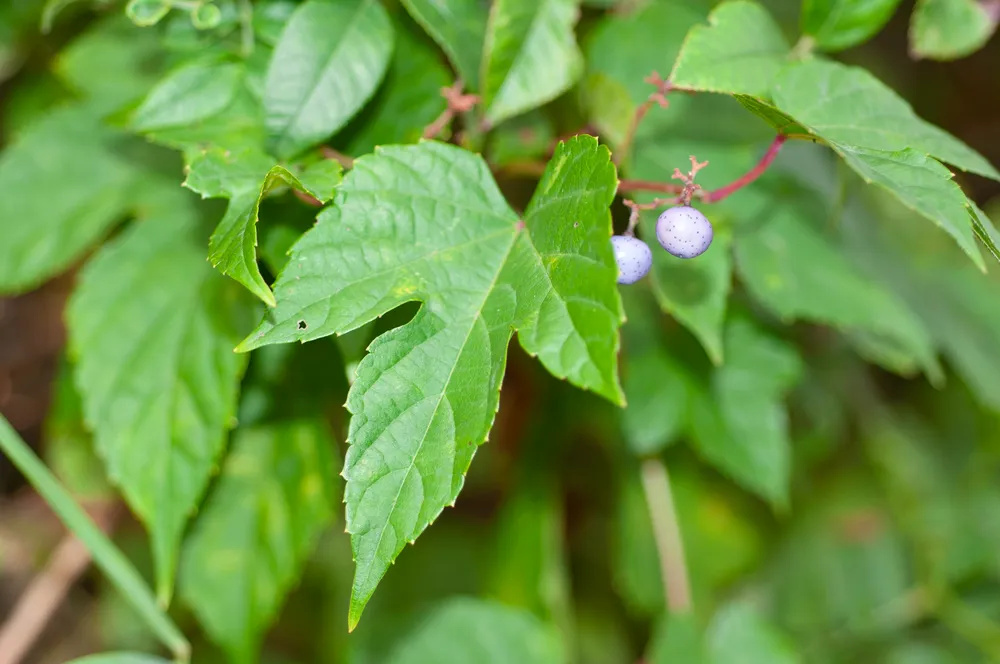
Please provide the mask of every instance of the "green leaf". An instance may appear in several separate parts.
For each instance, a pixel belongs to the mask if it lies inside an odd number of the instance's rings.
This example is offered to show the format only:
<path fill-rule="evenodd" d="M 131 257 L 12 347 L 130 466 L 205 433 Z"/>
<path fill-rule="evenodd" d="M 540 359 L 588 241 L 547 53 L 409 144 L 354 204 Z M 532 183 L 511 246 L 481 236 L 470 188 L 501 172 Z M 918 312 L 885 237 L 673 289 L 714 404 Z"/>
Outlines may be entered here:
<path fill-rule="evenodd" d="M 750 95 L 736 94 L 732 95 L 742 106 L 762 119 L 774 128 L 778 133 L 786 135 L 793 134 L 809 134 L 809 130 L 803 126 L 793 118 L 762 99 Z"/>
<path fill-rule="evenodd" d="M 570 583 L 564 531 L 565 512 L 562 498 L 551 478 L 536 470 L 541 465 L 537 458 L 529 456 L 525 464 L 539 464 L 526 473 L 527 477 L 518 482 L 499 513 L 495 549 L 496 555 L 486 595 L 490 598 L 511 606 L 523 607 L 549 623 L 564 625 L 571 620 L 572 616 L 569 594 Z"/>
<path fill-rule="evenodd" d="M 100 462 L 94 451 L 93 438 L 84 426 L 81 399 L 73 383 L 72 368 L 65 359 L 61 362 L 54 388 L 53 401 L 45 421 L 45 457 L 55 474 L 75 496 L 88 500 L 111 499 L 113 495 Z"/>
<path fill-rule="evenodd" d="M 787 66 L 775 80 L 772 92 L 775 105 L 827 141 L 874 150 L 900 151 L 910 148 L 970 172 L 1000 181 L 1000 174 L 985 158 L 945 131 L 919 118 L 908 103 L 866 70 L 824 60 L 811 60 Z"/>
<path fill-rule="evenodd" d="M 75 105 L 59 108 L 29 126 L 0 155 L 0 196 L 5 211 L 0 221 L 0 292 L 24 292 L 66 269 L 105 234 L 113 224 L 124 216 L 130 201 L 130 190 L 135 184 L 137 170 L 125 155 L 114 149 L 121 136 L 103 125 L 95 109 Z"/>
<path fill-rule="evenodd" d="M 939 381 L 944 378 L 929 334 L 920 321 L 898 297 L 854 268 L 839 248 L 807 219 L 823 218 L 823 211 L 812 214 L 782 193 L 783 202 L 769 207 L 767 219 L 761 224 L 736 236 L 736 257 L 741 278 L 753 296 L 785 321 L 802 320 L 837 326 L 848 331 L 855 330 L 885 338 L 911 358 L 907 364 L 921 366 L 928 375 Z"/>
<path fill-rule="evenodd" d="M 583 71 L 583 59 L 575 40 L 574 28 L 578 15 L 577 0 L 496 0 L 492 6 L 486 34 L 481 71 L 482 101 L 486 120 L 493 125 L 514 116 L 543 105 L 561 95 L 576 83 Z"/>
<path fill-rule="evenodd" d="M 385 664 L 466 664 L 473 662 L 484 664 L 501 664 L 515 661 L 519 664 L 563 664 L 568 660 L 556 632 L 526 611 L 509 607 L 493 602 L 469 598 L 455 598 L 438 605 L 424 618 L 419 627 L 402 640 L 387 659 Z"/>
<path fill-rule="evenodd" d="M 664 76 L 670 71 L 679 53 L 689 29 L 706 19 L 708 11 L 700 0 L 672 0 L 668 2 L 657 1 L 642 4 L 633 11 L 611 13 L 594 27 L 584 42 L 588 73 L 602 75 L 626 89 L 633 105 L 643 103 L 655 89 L 643 80 L 655 70 Z M 598 98 L 593 100 L 598 107 L 607 100 Z M 606 115 L 607 111 L 599 109 L 598 114 Z"/>
<path fill-rule="evenodd" d="M 778 507 L 786 506 L 791 467 L 787 415 L 780 399 L 798 380 L 801 369 L 799 357 L 790 346 L 764 333 L 741 317 L 728 324 L 726 330 L 727 362 L 714 372 L 710 392 L 694 392 L 690 414 L 695 448 L 711 463 L 748 489 L 762 496 Z"/>
<path fill-rule="evenodd" d="M 868 40 L 884 27 L 898 7 L 900 0 L 804 0 L 801 18 L 801 26 L 803 34 L 811 38 L 820 49 L 827 51 L 840 51 L 858 45 Z"/>
<path fill-rule="evenodd" d="M 651 616 L 661 612 L 665 605 L 662 575 L 656 544 L 641 480 L 638 463 L 632 462 L 627 465 L 620 481 L 616 497 L 614 529 L 610 549 L 612 560 L 612 582 L 615 589 L 624 602 L 629 612 L 644 616 Z"/>
<path fill-rule="evenodd" d="M 558 376 L 620 404 L 616 361 L 621 310 L 610 243 L 610 204 L 618 184 L 609 153 L 593 137 L 579 136 L 559 146 L 521 222 L 503 199 L 482 159 L 461 149 L 436 142 L 382 148 L 356 161 L 337 194 L 334 206 L 320 214 L 317 225 L 293 247 L 290 261 L 274 286 L 278 306 L 239 347 L 244 351 L 266 344 L 308 340 L 345 333 L 406 302 L 416 300 L 425 303 L 411 322 L 376 339 L 359 367 L 348 400 L 351 445 L 345 465 L 347 514 L 357 566 L 349 621 L 352 628 L 389 564 L 457 495 L 476 447 L 485 440 L 495 413 L 509 338 L 515 328 L 522 347 Z"/>
<path fill-rule="evenodd" d="M 834 645 L 830 638 L 832 629 L 871 638 L 887 631 L 885 607 L 899 601 L 914 587 L 912 554 L 899 534 L 877 484 L 868 473 L 854 468 L 854 475 L 832 477 L 834 483 L 817 486 L 808 492 L 806 504 L 801 505 L 775 555 L 774 564 L 765 582 L 773 591 L 775 614 L 787 629 L 792 630 L 806 642 Z"/>
<path fill-rule="evenodd" d="M 679 259 L 663 251 L 654 252 L 652 283 L 655 296 L 662 309 L 669 313 L 691 331 L 702 344 L 713 363 L 720 364 L 723 359 L 722 336 L 728 297 L 731 286 L 732 260 L 730 251 L 731 239 L 725 231 L 721 230 L 715 234 L 711 248 L 696 260 Z M 652 218 L 645 225 L 648 231 L 647 237 L 656 237 Z"/>
<path fill-rule="evenodd" d="M 168 14 L 172 8 L 172 4 L 167 0 L 130 0 L 125 8 L 125 15 L 136 25 L 142 27 L 148 27 L 156 24 Z"/>
<path fill-rule="evenodd" d="M 409 13 L 435 41 L 446 54 L 469 90 L 479 90 L 479 67 L 485 38 L 488 15 L 488 5 L 478 0 L 451 0 L 445 4 L 434 0 L 403 0 L 404 5 Z"/>
<path fill-rule="evenodd" d="M 557 139 L 551 119 L 540 109 L 515 118 L 490 133 L 487 159 L 494 169 L 505 166 L 546 159 L 553 143 Z"/>
<path fill-rule="evenodd" d="M 202 151 L 214 147 L 228 149 L 234 151 L 253 149 L 261 153 L 264 149 L 265 135 L 263 111 L 259 103 L 245 84 L 238 86 L 231 103 L 219 112 L 191 123 L 182 125 L 173 125 L 152 130 L 144 134 L 150 141 L 166 146 L 184 151 L 189 160 Z"/>
<path fill-rule="evenodd" d="M 186 126 L 217 115 L 231 104 L 244 79 L 245 69 L 241 63 L 223 62 L 195 62 L 183 66 L 169 73 L 152 89 L 132 115 L 130 125 L 135 131 L 144 132 L 165 128 Z"/>
<path fill-rule="evenodd" d="M 381 89 L 355 124 L 356 128 L 347 145 L 346 152 L 352 155 L 362 155 L 372 152 L 375 146 L 416 142 L 422 135 L 424 128 L 436 119 L 447 106 L 439 91 L 449 84 L 450 75 L 434 50 L 425 40 L 417 39 L 404 27 L 396 27 L 398 39 L 393 58 Z"/>
<path fill-rule="evenodd" d="M 206 151 L 191 162 L 185 186 L 201 194 L 203 198 L 222 197 L 231 199 L 225 215 L 210 238 L 209 249 L 209 261 L 222 273 L 233 278 L 270 306 L 275 306 L 274 297 L 259 270 L 256 253 L 257 239 L 256 227 L 261 200 L 277 185 L 286 184 L 323 202 L 332 198 L 334 188 L 340 179 L 341 167 L 332 160 L 319 161 L 312 173 L 303 173 L 307 180 L 314 179 L 313 187 L 309 187 L 284 167 L 274 164 L 271 158 L 254 150 L 249 150 L 235 153 L 228 150 L 215 149 Z M 328 169 L 328 173 L 317 173 L 316 168 Z"/>
<path fill-rule="evenodd" d="M 834 144 L 834 148 L 845 160 L 866 182 L 877 184 L 885 188 L 906 206 L 932 221 L 948 233 L 982 271 L 986 269 L 983 258 L 975 239 L 971 223 L 971 210 L 969 201 L 952 178 L 952 173 L 940 163 L 929 157 L 912 149 L 891 152 Z"/>
<path fill-rule="evenodd" d="M 937 60 L 953 60 L 967 56 L 983 47 L 997 28 L 996 10 L 988 8 L 986 3 L 975 0 L 919 0 L 912 16 L 909 35 L 911 53 L 919 57 L 925 57 Z"/>
<path fill-rule="evenodd" d="M 265 629 L 274 620 L 285 596 L 296 579 L 317 538 L 333 517 L 334 495 L 333 441 L 323 422 L 301 421 L 236 430 L 231 449 L 204 509 L 183 549 L 180 592 L 186 603 L 193 608 L 211 638 L 225 648 L 235 662 L 249 663 L 258 661 L 260 643 Z"/>
<path fill-rule="evenodd" d="M 136 29 L 122 14 L 99 22 L 95 27 L 88 30 L 59 53 L 54 63 L 54 70 L 71 87 L 76 90 L 100 111 L 111 112 L 142 97 L 161 77 L 163 54 L 159 38 L 154 31 Z"/>
<path fill-rule="evenodd" d="M 110 480 L 121 488 L 129 505 L 150 530 L 160 599 L 170 595 L 182 529 L 206 487 L 223 446 L 235 410 L 238 385 L 246 360 L 232 351 L 249 310 L 225 280 L 213 272 L 204 259 L 203 240 L 187 197 L 171 192 L 171 197 L 162 194 L 147 218 L 137 221 L 114 241 L 104 246 L 83 271 L 67 312 L 71 351 L 77 362 L 76 382 L 82 396 L 87 425 L 94 431 L 97 450 L 105 462 Z"/>
<path fill-rule="evenodd" d="M 658 347 L 641 352 L 627 352 L 623 368 L 623 386 L 628 407 L 622 411 L 622 426 L 627 444 L 634 453 L 641 456 L 657 454 L 674 441 L 685 425 L 689 388 L 689 380 L 683 369 L 668 355 Z"/>
<path fill-rule="evenodd" d="M 254 4 L 253 21 L 254 32 L 259 42 L 273 47 L 279 40 L 281 32 L 297 7 L 296 3 L 291 0 L 275 0 Z"/>
<path fill-rule="evenodd" d="M 708 26 L 698 25 L 690 29 L 669 79 L 677 86 L 688 89 L 734 94 L 767 95 L 774 79 L 786 61 L 789 47 L 779 27 L 763 7 L 747 0 L 730 0 L 717 6 L 708 17 Z"/>
<path fill-rule="evenodd" d="M 42 33 L 46 35 L 50 34 L 54 23 L 59 14 L 72 5 L 78 2 L 78 0 L 46 0 L 42 9 L 42 13 L 40 21 L 40 29 Z"/>
<path fill-rule="evenodd" d="M 996 259 L 1000 262 L 1000 247 L 997 246 L 1000 242 L 1000 233 L 986 214 L 974 202 L 970 201 L 969 210 L 974 233 Z"/>
<path fill-rule="evenodd" d="M 115 653 L 108 653 L 86 656 L 82 658 L 72 660 L 69 664 L 169 664 L 169 661 L 158 657 L 141 653 L 123 652 L 117 652 Z"/>
<path fill-rule="evenodd" d="M 587 74 L 580 87 L 581 103 L 588 110 L 591 123 L 602 137 L 606 137 L 610 145 L 617 146 L 624 141 L 632 125 L 636 107 L 629 97 L 628 89 L 616 80 L 601 72 Z"/>
<path fill-rule="evenodd" d="M 715 663 L 709 663 L 704 636 L 695 616 L 691 613 L 668 614 L 659 622 L 651 642 L 647 658 L 650 664 L 714 664 L 726 664 L 722 661 Z"/>
<path fill-rule="evenodd" d="M 275 48 L 266 77 L 264 101 L 267 128 L 274 151 L 279 157 L 288 157 L 326 139 L 346 124 L 374 93 L 388 66 L 392 50 L 393 32 L 391 21 L 379 0 L 309 0 L 298 8 L 287 23 Z"/>
<path fill-rule="evenodd" d="M 789 640 L 763 619 L 748 606 L 741 604 L 731 604 L 721 609 L 715 616 L 706 633 L 709 655 L 713 664 L 722 664 L 739 661 L 743 664 L 796 664 L 800 661 Z"/>

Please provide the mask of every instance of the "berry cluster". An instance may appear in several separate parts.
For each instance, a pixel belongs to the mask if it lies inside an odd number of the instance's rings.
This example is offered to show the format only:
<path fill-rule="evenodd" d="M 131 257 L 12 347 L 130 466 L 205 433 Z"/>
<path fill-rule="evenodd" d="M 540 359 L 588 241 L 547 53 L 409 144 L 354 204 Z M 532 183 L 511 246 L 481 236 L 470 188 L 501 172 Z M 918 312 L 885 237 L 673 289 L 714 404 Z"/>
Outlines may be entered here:
<path fill-rule="evenodd" d="M 713 238 L 713 227 L 705 215 L 698 210 L 686 205 L 681 205 L 666 210 L 659 216 L 656 226 L 656 235 L 660 245 L 673 256 L 686 259 L 699 256 L 709 248 Z M 618 284 L 633 284 L 648 273 L 652 264 L 652 252 L 646 243 L 630 234 L 612 236 L 615 259 L 618 267 Z"/>

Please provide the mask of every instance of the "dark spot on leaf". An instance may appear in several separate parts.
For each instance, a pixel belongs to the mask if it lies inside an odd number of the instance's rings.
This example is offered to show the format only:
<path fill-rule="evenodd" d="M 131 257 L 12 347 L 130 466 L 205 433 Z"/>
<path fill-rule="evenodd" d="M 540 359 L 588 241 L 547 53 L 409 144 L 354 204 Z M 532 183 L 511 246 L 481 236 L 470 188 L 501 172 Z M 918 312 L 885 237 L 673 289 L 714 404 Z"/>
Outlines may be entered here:
<path fill-rule="evenodd" d="M 299 330 L 303 330 L 307 329 L 307 323 L 303 320 L 299 320 L 297 323 L 297 329 Z"/>

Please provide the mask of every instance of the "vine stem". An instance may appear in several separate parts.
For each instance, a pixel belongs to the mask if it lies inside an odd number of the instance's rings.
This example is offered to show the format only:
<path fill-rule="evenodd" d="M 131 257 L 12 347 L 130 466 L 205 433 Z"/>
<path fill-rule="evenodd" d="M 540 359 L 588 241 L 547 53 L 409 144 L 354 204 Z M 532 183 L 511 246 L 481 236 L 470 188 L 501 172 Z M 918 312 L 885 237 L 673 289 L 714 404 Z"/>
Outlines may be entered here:
<path fill-rule="evenodd" d="M 784 134 L 778 134 L 774 139 L 766 152 L 757 165 L 741 177 L 726 186 L 709 192 L 705 192 L 699 197 L 703 202 L 710 203 L 719 202 L 737 191 L 753 182 L 763 175 L 777 156 L 787 139 Z"/>
<path fill-rule="evenodd" d="M 668 105 L 666 95 L 674 89 L 670 81 L 663 79 L 658 72 L 654 71 L 643 81 L 656 87 L 656 91 L 650 94 L 646 101 L 639 105 L 635 111 L 625 135 L 614 157 L 614 163 L 619 166 L 624 160 L 631 147 L 638 129 L 642 121 L 655 104 L 665 109 Z"/>
<path fill-rule="evenodd" d="M 666 466 L 660 459 L 652 458 L 643 461 L 641 470 L 643 487 L 649 511 L 660 563 L 666 601 L 669 613 L 688 613 L 692 607 L 690 584 L 684 554 L 683 543 L 671 490 L 668 472 Z"/>
<path fill-rule="evenodd" d="M 441 88 L 441 94 L 447 104 L 446 109 L 429 125 L 424 129 L 423 138 L 428 139 L 436 138 L 447 127 L 457 114 L 470 112 L 481 99 L 478 95 L 463 93 L 464 83 L 460 78 L 452 86 Z"/>
<path fill-rule="evenodd" d="M 716 203 L 726 198 L 755 181 L 766 172 L 777 156 L 789 136 L 779 133 L 773 140 L 768 149 L 758 163 L 744 175 L 730 183 L 718 189 L 710 191 L 701 190 L 695 193 L 695 197 L 705 203 Z M 642 191 L 682 195 L 686 187 L 671 183 L 640 180 L 626 180 L 620 180 L 619 191 Z"/>
<path fill-rule="evenodd" d="M 78 504 L 10 424 L 0 413 L 0 449 L 48 504 L 64 524 L 84 545 L 95 563 L 129 602 L 180 664 L 189 663 L 191 646 L 178 627 L 160 607 L 143 578 L 132 564 Z"/>

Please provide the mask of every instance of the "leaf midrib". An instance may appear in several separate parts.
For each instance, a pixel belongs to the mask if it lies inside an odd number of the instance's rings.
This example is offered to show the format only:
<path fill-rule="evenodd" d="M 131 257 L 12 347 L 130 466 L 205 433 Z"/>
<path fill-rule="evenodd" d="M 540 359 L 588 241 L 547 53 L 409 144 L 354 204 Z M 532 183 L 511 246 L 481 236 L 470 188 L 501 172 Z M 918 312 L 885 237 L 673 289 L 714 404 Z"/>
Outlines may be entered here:
<path fill-rule="evenodd" d="M 489 287 L 485 289 L 482 301 L 472 311 L 463 341 L 455 356 L 455 361 L 452 365 L 439 393 L 433 410 L 428 418 L 425 430 L 420 437 L 420 441 L 399 483 L 399 489 L 393 499 L 383 526 L 373 549 L 376 557 L 379 553 L 379 547 L 386 531 L 391 526 L 391 518 L 394 513 L 403 489 L 409 476 L 416 464 L 417 459 L 427 440 L 427 435 L 441 405 L 445 399 L 448 387 L 464 350 L 470 338 L 476 323 L 482 315 L 482 311 L 487 300 L 494 290 L 519 239 L 520 232 L 514 232 L 511 237 L 511 241 L 499 264 Z M 369 585 L 373 565 L 369 562 L 365 580 L 365 588 Z M 355 583 L 354 587 L 355 591 L 359 584 Z M 364 493 L 358 499 L 359 504 Z M 420 524 L 418 519 L 418 528 Z"/>

